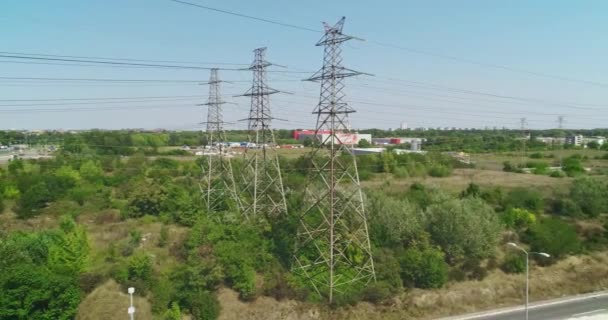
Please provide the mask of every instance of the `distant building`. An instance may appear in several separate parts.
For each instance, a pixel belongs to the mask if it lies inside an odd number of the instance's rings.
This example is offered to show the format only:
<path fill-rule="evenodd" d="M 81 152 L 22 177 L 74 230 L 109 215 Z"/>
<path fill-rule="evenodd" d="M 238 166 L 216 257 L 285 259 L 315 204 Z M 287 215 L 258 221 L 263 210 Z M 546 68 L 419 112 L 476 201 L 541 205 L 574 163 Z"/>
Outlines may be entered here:
<path fill-rule="evenodd" d="M 604 144 L 606 142 L 606 138 L 601 136 L 593 136 L 591 137 L 583 137 L 583 142 L 582 140 L 583 145 L 586 145 L 591 142 L 597 142 L 600 146 Z"/>
<path fill-rule="evenodd" d="M 403 130 L 407 130 L 408 128 L 408 127 L 407 123 L 403 122 L 401 122 L 400 125 L 400 129 Z"/>
<path fill-rule="evenodd" d="M 565 142 L 565 138 L 561 137 L 536 137 L 535 140 L 547 144 L 555 145 L 560 144 L 564 144 Z"/>
<path fill-rule="evenodd" d="M 413 144 L 421 145 L 426 139 L 422 138 L 410 137 L 388 137 L 386 138 L 373 138 L 371 142 L 376 145 L 397 145 L 406 143 Z"/>
<path fill-rule="evenodd" d="M 372 134 L 346 133 L 336 133 L 333 143 L 337 144 L 341 144 L 350 145 L 358 144 L 362 140 L 366 140 L 372 144 Z M 330 143 L 331 132 L 328 130 L 320 130 L 315 137 L 315 130 L 296 130 L 293 135 L 294 139 L 300 141 L 305 141 L 306 139 L 315 140 L 315 138 L 325 143 Z"/>
<path fill-rule="evenodd" d="M 583 138 L 585 138 L 581 135 L 575 135 L 571 136 L 567 136 L 565 139 L 565 143 L 571 145 L 579 146 L 583 145 Z"/>

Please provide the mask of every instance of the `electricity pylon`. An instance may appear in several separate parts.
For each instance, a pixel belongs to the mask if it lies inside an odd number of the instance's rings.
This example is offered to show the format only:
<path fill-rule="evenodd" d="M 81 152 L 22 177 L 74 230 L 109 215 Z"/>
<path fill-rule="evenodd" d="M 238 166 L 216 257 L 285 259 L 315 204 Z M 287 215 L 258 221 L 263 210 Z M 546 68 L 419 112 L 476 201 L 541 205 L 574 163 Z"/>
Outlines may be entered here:
<path fill-rule="evenodd" d="M 248 218 L 254 218 L 259 214 L 264 214 L 268 217 L 274 217 L 287 213 L 287 208 L 278 155 L 276 151 L 277 146 L 271 124 L 273 119 L 270 106 L 270 95 L 280 92 L 269 87 L 267 81 L 266 69 L 273 64 L 265 60 L 266 48 L 259 48 L 254 50 L 255 58 L 249 69 L 253 71 L 253 85 L 243 96 L 251 97 L 251 106 L 248 118 L 244 119 L 248 121 L 249 143 L 244 153 L 244 166 L 241 171 L 243 186 L 241 190 L 244 196 L 242 200 L 242 213 Z"/>
<path fill-rule="evenodd" d="M 335 294 L 343 292 L 343 288 L 356 288 L 364 286 L 375 279 L 375 274 L 368 229 L 360 183 L 355 158 L 346 146 L 353 144 L 349 135 L 349 114 L 355 112 L 345 101 L 344 86 L 344 78 L 362 74 L 342 66 L 341 43 L 355 38 L 342 33 L 345 18 L 343 17 L 334 27 L 324 23 L 325 34 L 316 45 L 324 47 L 324 66 L 308 80 L 320 82 L 321 87 L 319 103 L 313 112 L 317 117 L 315 132 L 316 143 L 310 155 L 311 170 L 305 196 L 305 207 L 300 219 L 295 252 L 293 271 L 309 280 L 318 294 L 333 302 Z"/>
<path fill-rule="evenodd" d="M 223 211 L 230 209 L 240 209 L 239 199 L 236 192 L 234 177 L 230 157 L 229 151 L 224 130 L 223 113 L 222 105 L 225 104 L 220 93 L 220 85 L 221 81 L 218 75 L 218 69 L 216 68 L 210 70 L 209 91 L 208 103 L 201 104 L 208 107 L 206 126 L 207 141 L 206 158 L 201 161 L 201 167 L 203 174 L 199 186 L 203 195 L 203 199 L 208 213 Z"/>
<path fill-rule="evenodd" d="M 528 132 L 526 128 L 527 126 L 527 119 L 525 118 L 520 118 L 520 126 L 522 137 L 522 155 L 521 166 L 525 168 L 526 156 L 526 141 L 528 138 Z"/>

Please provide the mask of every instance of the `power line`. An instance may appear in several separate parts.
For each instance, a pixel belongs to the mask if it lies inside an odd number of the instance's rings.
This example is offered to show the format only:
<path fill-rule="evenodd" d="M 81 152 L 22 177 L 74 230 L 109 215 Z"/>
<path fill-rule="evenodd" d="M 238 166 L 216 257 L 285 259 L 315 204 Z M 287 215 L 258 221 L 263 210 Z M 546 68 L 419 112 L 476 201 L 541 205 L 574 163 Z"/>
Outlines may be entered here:
<path fill-rule="evenodd" d="M 178 0 L 169 0 L 171 1 L 182 4 L 196 7 L 208 10 L 222 13 L 235 16 L 249 19 L 268 23 L 285 27 L 307 31 L 318 33 L 322 31 L 295 25 L 274 20 L 267 19 L 253 16 L 239 13 L 232 11 L 224 10 L 210 7 L 202 5 L 184 1 Z"/>
<path fill-rule="evenodd" d="M 516 73 L 521 73 L 546 78 L 569 82 L 580 83 L 596 86 L 608 87 L 608 84 L 592 81 L 576 79 L 555 75 L 538 72 L 496 64 L 480 62 L 466 58 L 457 57 L 413 48 L 387 43 L 371 40 L 370 42 L 379 46 L 391 48 L 423 55 L 426 55 L 444 59 L 491 68 L 503 70 Z"/>
<path fill-rule="evenodd" d="M 10 55 L 0 54 L 0 58 L 20 59 L 31 60 L 56 61 L 63 62 L 88 63 L 95 65 L 97 64 L 113 66 L 138 67 L 149 67 L 171 69 L 181 69 L 204 70 L 208 70 L 215 69 L 229 71 L 245 71 L 248 69 L 236 68 L 219 68 L 195 66 L 177 65 L 150 64 L 146 63 L 121 62 L 113 61 L 102 61 L 78 59 L 58 58 L 16 55 Z M 273 70 L 274 73 L 310 73 L 306 71 Z M 5 61 L 10 63 L 11 61 Z"/>
<path fill-rule="evenodd" d="M 372 40 L 369 42 L 379 46 L 430 56 L 443 59 L 485 67 L 503 70 L 511 72 L 527 74 L 533 76 L 553 79 L 562 81 L 586 84 L 596 86 L 608 87 L 608 84 L 592 81 L 576 79 L 533 71 L 498 64 L 494 64 L 476 61 L 468 58 L 457 57 L 409 47 L 394 44 Z M 175 2 L 225 14 L 249 19 L 268 23 L 285 27 L 318 33 L 321 31 L 305 27 L 281 22 L 276 20 L 272 20 L 239 13 L 232 11 L 220 9 L 193 3 L 179 0 L 168 0 Z"/>
<path fill-rule="evenodd" d="M 38 99 L 6 99 L 0 100 L 0 102 L 25 102 L 46 101 L 77 101 L 100 100 L 121 100 L 144 99 L 161 99 L 184 98 L 200 98 L 204 96 L 198 95 L 190 95 L 188 96 L 157 96 L 135 97 L 107 97 L 85 98 L 60 98 Z"/>

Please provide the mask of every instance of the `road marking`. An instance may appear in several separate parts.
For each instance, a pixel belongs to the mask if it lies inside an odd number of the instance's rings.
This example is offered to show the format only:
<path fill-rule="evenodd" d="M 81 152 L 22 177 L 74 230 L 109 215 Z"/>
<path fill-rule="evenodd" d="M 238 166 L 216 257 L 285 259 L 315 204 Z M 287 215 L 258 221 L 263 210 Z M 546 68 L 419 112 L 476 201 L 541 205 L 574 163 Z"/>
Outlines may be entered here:
<path fill-rule="evenodd" d="M 530 310 L 537 309 L 543 309 L 552 306 L 576 302 L 608 296 L 608 291 L 602 291 L 588 294 L 583 294 L 575 296 L 545 301 L 541 301 L 531 304 L 528 309 Z M 488 311 L 465 315 L 454 316 L 446 318 L 440 318 L 444 320 L 472 320 L 516 312 L 520 312 L 524 310 L 524 306 L 520 306 L 516 307 L 509 307 L 496 310 Z"/>
<path fill-rule="evenodd" d="M 604 311 L 606 311 L 606 309 L 596 309 L 598 310 L 594 310 L 586 312 L 575 314 L 572 315 L 572 317 L 578 317 L 592 314 Z"/>

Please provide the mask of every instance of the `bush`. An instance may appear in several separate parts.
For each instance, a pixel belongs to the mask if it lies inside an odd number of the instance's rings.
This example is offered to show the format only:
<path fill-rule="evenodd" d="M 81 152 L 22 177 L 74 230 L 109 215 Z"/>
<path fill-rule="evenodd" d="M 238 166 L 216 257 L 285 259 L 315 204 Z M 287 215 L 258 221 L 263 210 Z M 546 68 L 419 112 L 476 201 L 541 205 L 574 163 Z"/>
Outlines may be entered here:
<path fill-rule="evenodd" d="M 570 191 L 570 196 L 586 216 L 595 217 L 602 213 L 608 212 L 608 185 L 606 182 L 588 177 L 584 177 L 575 180 L 572 185 Z"/>
<path fill-rule="evenodd" d="M 539 152 L 534 152 L 536 153 L 531 153 L 529 156 L 529 158 L 534 159 L 540 159 L 544 157 L 544 155 L 543 154 Z"/>
<path fill-rule="evenodd" d="M 454 263 L 467 257 L 471 259 L 482 259 L 492 255 L 497 244 L 501 229 L 501 226 L 495 211 L 482 200 L 477 198 L 465 198 L 460 200 L 455 199 L 432 205 L 427 208 L 428 223 L 432 241 L 441 247 L 450 263 Z"/>
<path fill-rule="evenodd" d="M 158 243 L 159 248 L 160 247 L 163 247 L 167 245 L 168 240 L 169 236 L 169 231 L 167 226 L 163 224 L 161 227 L 160 232 Z"/>
<path fill-rule="evenodd" d="M 550 177 L 558 178 L 562 178 L 566 176 L 566 174 L 561 170 L 556 170 L 551 172 Z"/>
<path fill-rule="evenodd" d="M 218 301 L 216 297 L 211 292 L 207 291 L 201 291 L 195 294 L 191 302 L 190 310 L 194 320 L 216 320 L 219 316 L 220 310 L 220 306 Z"/>
<path fill-rule="evenodd" d="M 504 272 L 509 273 L 521 273 L 525 272 L 525 267 L 526 260 L 525 262 L 526 257 L 522 254 L 508 254 L 505 259 L 501 266 L 501 268 Z"/>
<path fill-rule="evenodd" d="M 575 157 L 576 155 L 570 157 L 565 159 L 563 162 L 562 169 L 567 175 L 571 177 L 579 175 L 584 173 L 585 171 L 584 167 L 579 159 L 579 157 Z"/>
<path fill-rule="evenodd" d="M 362 295 L 362 300 L 370 302 L 376 304 L 381 302 L 387 299 L 391 294 L 391 285 L 386 282 L 382 281 L 376 281 L 378 282 L 371 283 L 363 290 Z"/>
<path fill-rule="evenodd" d="M 516 208 L 510 208 L 501 215 L 503 221 L 508 228 L 515 229 L 523 229 L 528 227 L 536 222 L 536 217 L 533 213 L 528 211 L 524 209 Z"/>
<path fill-rule="evenodd" d="M 433 166 L 428 170 L 428 174 L 433 177 L 446 177 L 450 175 L 451 173 L 451 168 L 445 165 L 438 164 Z"/>
<path fill-rule="evenodd" d="M 530 227 L 526 235 L 525 239 L 531 246 L 531 251 L 542 252 L 548 253 L 553 257 L 558 258 L 568 254 L 579 253 L 581 246 L 581 244 L 574 227 L 556 218 L 547 218 L 541 220 L 536 224 Z"/>
<path fill-rule="evenodd" d="M 551 204 L 552 208 L 551 208 L 553 213 L 559 215 L 571 217 L 580 217 L 583 213 L 578 205 L 573 199 L 566 197 L 559 197 L 561 198 L 554 199 Z"/>
<path fill-rule="evenodd" d="M 178 303 L 174 302 L 171 303 L 171 308 L 165 312 L 163 316 L 163 320 L 180 320 L 182 319 L 181 315 L 181 311 Z"/>
<path fill-rule="evenodd" d="M 425 288 L 439 288 L 444 285 L 448 278 L 448 266 L 444 259 L 444 255 L 441 250 L 433 248 L 428 248 L 420 249 L 413 247 L 406 250 L 399 258 L 401 269 L 401 277 L 405 285 L 410 287 Z"/>
<path fill-rule="evenodd" d="M 514 189 L 509 192 L 504 200 L 503 207 L 507 208 L 520 208 L 535 212 L 542 212 L 544 205 L 544 201 L 539 191 L 519 187 Z"/>

